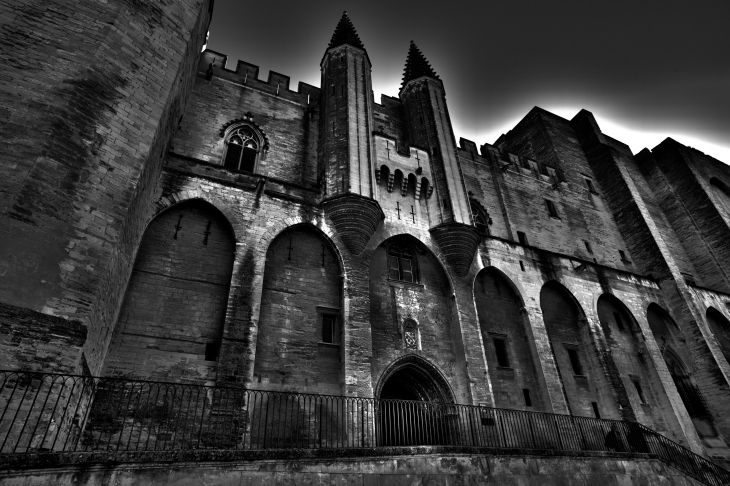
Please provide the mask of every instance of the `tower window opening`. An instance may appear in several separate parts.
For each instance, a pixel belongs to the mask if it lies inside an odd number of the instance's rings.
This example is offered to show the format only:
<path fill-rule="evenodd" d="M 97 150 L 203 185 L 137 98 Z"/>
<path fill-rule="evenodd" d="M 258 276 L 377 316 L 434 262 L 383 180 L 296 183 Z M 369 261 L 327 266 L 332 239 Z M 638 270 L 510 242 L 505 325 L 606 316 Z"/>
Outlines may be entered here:
<path fill-rule="evenodd" d="M 497 363 L 499 367 L 508 368 L 510 367 L 510 363 L 506 344 L 506 340 L 503 338 L 493 338 L 494 348 L 495 346 L 495 352 Z"/>
<path fill-rule="evenodd" d="M 587 252 L 591 254 L 593 253 L 593 251 L 591 245 L 588 241 L 584 240 L 584 244 Z"/>
<path fill-rule="evenodd" d="M 337 316 L 332 314 L 322 314 L 321 332 L 322 330 L 321 338 L 321 342 L 329 344 L 337 344 Z"/>
<path fill-rule="evenodd" d="M 591 402 L 591 403 L 595 418 L 600 419 L 601 417 L 601 415 L 599 411 L 597 402 Z"/>
<path fill-rule="evenodd" d="M 578 350 L 573 348 L 567 348 L 568 356 L 575 376 L 584 376 L 582 367 L 578 353 Z"/>
<path fill-rule="evenodd" d="M 584 179 L 587 187 L 590 193 L 596 194 L 597 193 L 596 191 L 593 183 L 591 179 L 586 178 Z"/>
<path fill-rule="evenodd" d="M 555 203 L 552 200 L 548 199 L 544 199 L 546 207 L 548 211 L 549 216 L 555 218 L 559 218 Z"/>
<path fill-rule="evenodd" d="M 518 240 L 521 245 L 523 245 L 527 246 L 528 244 L 527 238 L 525 233 L 520 231 L 517 231 Z"/>
<path fill-rule="evenodd" d="M 642 404 L 646 404 L 647 402 L 642 388 L 639 379 L 636 377 L 632 377 L 632 382 L 636 390 L 639 397 L 640 401 Z"/>
<path fill-rule="evenodd" d="M 220 347 L 220 342 L 210 342 L 206 343 L 205 348 L 205 361 L 217 361 Z"/>
<path fill-rule="evenodd" d="M 619 313 L 615 312 L 614 311 L 613 315 L 617 326 L 619 330 L 625 330 L 625 327 L 622 319 Z"/>
<path fill-rule="evenodd" d="M 526 408 L 527 407 L 532 407 L 532 403 L 529 389 L 523 389 L 523 394 Z"/>

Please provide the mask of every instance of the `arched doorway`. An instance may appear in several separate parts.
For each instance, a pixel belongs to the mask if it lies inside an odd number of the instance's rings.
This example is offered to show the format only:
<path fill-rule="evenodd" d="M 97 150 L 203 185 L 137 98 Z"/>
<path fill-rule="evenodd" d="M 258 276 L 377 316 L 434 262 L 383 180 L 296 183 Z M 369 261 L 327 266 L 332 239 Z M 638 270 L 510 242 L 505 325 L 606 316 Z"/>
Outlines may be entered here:
<path fill-rule="evenodd" d="M 444 445 L 452 442 L 453 430 L 452 422 L 456 419 L 451 406 L 454 402 L 453 394 L 445 378 L 433 365 L 416 355 L 409 355 L 392 364 L 384 373 L 377 389 L 377 395 L 379 399 L 378 414 L 378 445 L 386 446 Z"/>

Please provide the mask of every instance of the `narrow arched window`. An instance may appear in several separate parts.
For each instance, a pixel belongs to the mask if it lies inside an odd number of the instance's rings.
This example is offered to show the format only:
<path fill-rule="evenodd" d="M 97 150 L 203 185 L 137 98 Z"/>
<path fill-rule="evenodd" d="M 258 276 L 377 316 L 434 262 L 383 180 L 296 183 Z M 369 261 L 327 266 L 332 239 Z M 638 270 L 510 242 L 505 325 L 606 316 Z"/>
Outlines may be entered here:
<path fill-rule="evenodd" d="M 231 131 L 227 137 L 226 142 L 226 150 L 223 165 L 227 168 L 238 171 L 249 172 L 255 172 L 259 157 L 260 143 L 260 138 L 249 126 L 243 126 Z"/>
<path fill-rule="evenodd" d="M 415 254 L 409 247 L 392 246 L 388 252 L 388 280 L 397 280 L 412 283 L 418 283 L 417 260 Z"/>

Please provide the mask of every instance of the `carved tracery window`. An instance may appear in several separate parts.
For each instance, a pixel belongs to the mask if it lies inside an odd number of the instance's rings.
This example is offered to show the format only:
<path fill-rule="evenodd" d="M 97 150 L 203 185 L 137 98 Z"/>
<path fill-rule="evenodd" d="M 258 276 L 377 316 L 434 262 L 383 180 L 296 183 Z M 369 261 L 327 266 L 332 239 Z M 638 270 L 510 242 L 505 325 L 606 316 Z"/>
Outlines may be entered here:
<path fill-rule="evenodd" d="M 477 201 L 471 199 L 470 204 L 473 216 L 474 224 L 480 234 L 487 235 L 489 234 L 489 225 L 490 219 L 487 213 Z"/>
<path fill-rule="evenodd" d="M 261 146 L 261 137 L 255 132 L 253 128 L 247 125 L 243 125 L 230 131 L 226 138 L 226 148 L 223 165 L 227 168 L 238 171 L 249 172 L 255 172 L 259 158 Z"/>

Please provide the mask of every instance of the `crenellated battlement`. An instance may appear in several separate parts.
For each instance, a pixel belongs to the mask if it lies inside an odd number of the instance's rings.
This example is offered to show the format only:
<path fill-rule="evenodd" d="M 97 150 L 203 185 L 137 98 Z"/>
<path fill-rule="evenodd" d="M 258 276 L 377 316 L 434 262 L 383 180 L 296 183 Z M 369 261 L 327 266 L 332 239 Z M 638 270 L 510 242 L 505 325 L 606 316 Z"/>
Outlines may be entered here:
<path fill-rule="evenodd" d="M 290 89 L 290 77 L 270 70 L 266 81 L 259 78 L 259 67 L 253 64 L 239 60 L 234 71 L 225 67 L 229 56 L 207 49 L 201 54 L 198 70 L 199 75 L 208 76 L 208 71 L 212 63 L 212 76 L 232 81 L 263 92 L 305 105 L 313 105 L 318 103 L 321 88 L 299 81 L 296 91 Z"/>

